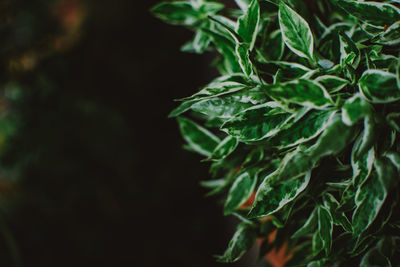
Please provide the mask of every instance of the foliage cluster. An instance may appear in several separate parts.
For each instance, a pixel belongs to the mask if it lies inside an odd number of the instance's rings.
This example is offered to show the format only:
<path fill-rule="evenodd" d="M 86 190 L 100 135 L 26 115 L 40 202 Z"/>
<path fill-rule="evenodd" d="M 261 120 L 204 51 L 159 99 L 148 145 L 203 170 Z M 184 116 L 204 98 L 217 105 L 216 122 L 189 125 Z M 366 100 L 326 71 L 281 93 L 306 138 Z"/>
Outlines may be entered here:
<path fill-rule="evenodd" d="M 398 184 L 400 169 L 400 76 L 398 55 L 400 46 L 400 1 L 320 0 L 236 0 L 236 6 L 202 0 L 162 2 L 152 9 L 154 15 L 171 24 L 183 25 L 195 32 L 194 38 L 182 47 L 182 51 L 195 53 L 212 52 L 217 56 L 213 64 L 221 74 L 192 96 L 180 99 L 181 103 L 169 116 L 177 118 L 187 148 L 206 157 L 205 161 L 211 162 L 211 180 L 202 183 L 211 190 L 209 195 L 221 194 L 224 199 L 224 215 L 236 215 L 241 221 L 224 254 L 217 259 L 223 262 L 235 262 L 260 238 L 266 237 L 277 227 L 277 234 L 273 242 L 264 241 L 260 249 L 260 256 L 287 243 L 291 257 L 285 266 L 399 266 L 400 221 Z M 255 199 L 250 208 L 243 205 L 255 193 Z M 193 120 L 181 116 L 190 110 Z"/>

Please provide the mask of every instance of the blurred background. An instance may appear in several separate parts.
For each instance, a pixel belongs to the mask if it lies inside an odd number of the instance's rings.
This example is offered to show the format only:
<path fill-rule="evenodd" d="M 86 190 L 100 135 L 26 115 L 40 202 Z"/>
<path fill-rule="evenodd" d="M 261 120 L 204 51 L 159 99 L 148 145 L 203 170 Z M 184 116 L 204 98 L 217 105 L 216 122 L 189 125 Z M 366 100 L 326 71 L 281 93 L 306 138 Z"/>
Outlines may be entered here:
<path fill-rule="evenodd" d="M 190 95 L 217 75 L 208 66 L 212 59 L 205 56 L 181 53 L 179 49 L 193 34 L 183 28 L 167 25 L 152 17 L 148 10 L 159 1 L 103 0 L 1 0 L 0 5 L 0 196 L 0 266 L 54 267 L 73 266 L 226 266 L 215 262 L 213 255 L 223 253 L 234 230 L 230 220 L 222 216 L 222 209 L 216 199 L 203 197 L 207 191 L 200 187 L 199 182 L 208 178 L 208 164 L 200 163 L 201 157 L 182 149 L 183 142 L 175 121 L 166 117 L 175 106 L 173 99 Z M 242 264 L 249 266 L 245 259 Z"/>

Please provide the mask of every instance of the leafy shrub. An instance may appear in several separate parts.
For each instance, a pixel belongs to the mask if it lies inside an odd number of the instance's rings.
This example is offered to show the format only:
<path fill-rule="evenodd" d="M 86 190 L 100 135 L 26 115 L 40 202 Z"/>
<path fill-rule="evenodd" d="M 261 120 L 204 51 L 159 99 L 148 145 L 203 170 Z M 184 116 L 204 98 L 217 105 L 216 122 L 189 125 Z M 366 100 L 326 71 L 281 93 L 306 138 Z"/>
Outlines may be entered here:
<path fill-rule="evenodd" d="M 225 198 L 224 215 L 236 215 L 242 220 L 226 251 L 218 260 L 224 262 L 236 261 L 260 238 L 264 238 L 277 228 L 276 237 L 270 244 L 267 237 L 260 247 L 260 256 L 286 243 L 291 258 L 285 266 L 400 266 L 399 258 L 400 220 L 398 211 L 399 205 L 400 141 L 400 83 L 398 54 L 400 46 L 400 1 L 311 0 L 307 1 L 291 0 L 236 0 L 237 8 L 203 0 L 162 2 L 152 9 L 154 15 L 169 23 L 183 25 L 195 32 L 194 38 L 182 47 L 182 51 L 198 53 L 209 51 L 217 56 L 213 64 L 221 75 L 192 96 L 181 99 L 181 104 L 169 115 L 177 118 L 182 134 L 187 142 L 186 148 L 206 157 L 205 161 L 211 162 L 211 175 L 214 179 L 202 183 L 212 191 L 208 195 L 220 194 Z M 195 121 L 180 116 L 189 111 Z M 255 195 L 252 205 L 245 204 Z"/>

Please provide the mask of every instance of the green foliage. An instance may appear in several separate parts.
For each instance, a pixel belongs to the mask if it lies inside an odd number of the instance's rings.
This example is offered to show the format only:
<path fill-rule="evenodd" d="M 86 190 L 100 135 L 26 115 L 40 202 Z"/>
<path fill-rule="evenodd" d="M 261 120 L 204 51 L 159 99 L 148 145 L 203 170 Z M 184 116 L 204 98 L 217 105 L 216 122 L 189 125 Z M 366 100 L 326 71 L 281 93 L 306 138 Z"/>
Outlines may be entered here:
<path fill-rule="evenodd" d="M 238 215 L 242 220 L 225 253 L 219 260 L 226 262 L 236 261 L 252 246 L 257 237 L 265 238 L 269 232 L 263 231 L 267 216 L 277 228 L 277 237 L 266 249 L 279 248 L 285 241 L 293 254 L 285 266 L 399 266 L 399 214 L 395 212 L 399 208 L 400 142 L 400 66 L 398 56 L 400 45 L 400 1 L 325 0 L 321 1 L 236 1 L 237 9 L 225 8 L 219 3 L 195 0 L 162 3 L 152 10 L 155 15 L 169 23 L 184 25 L 195 32 L 194 44 L 200 31 L 208 41 L 198 51 L 215 51 L 215 64 L 221 75 L 194 95 L 185 99 L 169 116 L 175 117 L 188 112 L 209 130 L 187 119 L 178 117 L 183 136 L 187 140 L 189 148 L 205 156 L 212 162 L 211 174 L 220 178 L 202 183 L 225 199 L 224 215 Z M 242 206 L 253 193 L 256 197 L 251 207 Z"/>

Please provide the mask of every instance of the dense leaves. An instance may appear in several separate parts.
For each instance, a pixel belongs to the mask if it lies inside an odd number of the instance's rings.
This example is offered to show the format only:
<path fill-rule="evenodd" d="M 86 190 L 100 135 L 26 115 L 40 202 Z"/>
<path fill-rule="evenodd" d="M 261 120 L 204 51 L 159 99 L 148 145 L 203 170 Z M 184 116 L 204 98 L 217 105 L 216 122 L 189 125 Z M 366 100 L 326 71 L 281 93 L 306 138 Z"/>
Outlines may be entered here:
<path fill-rule="evenodd" d="M 275 240 L 264 242 L 262 251 L 269 251 L 286 243 L 291 259 L 286 266 L 399 266 L 398 251 L 395 246 L 400 237 L 399 216 L 393 211 L 399 208 L 398 181 L 400 170 L 400 67 L 398 56 L 400 46 L 400 1 L 329 0 L 319 1 L 278 1 L 236 0 L 237 10 L 224 8 L 213 2 L 195 0 L 162 3 L 153 10 L 157 16 L 173 24 L 183 24 L 195 32 L 195 41 L 200 30 L 209 41 L 203 50 L 216 51 L 217 58 L 213 65 L 220 71 L 221 76 L 181 103 L 169 116 L 178 118 L 182 133 L 191 149 L 209 158 L 213 175 L 220 179 L 205 182 L 212 190 L 225 196 L 224 215 L 234 214 L 243 220 L 233 237 L 226 252 L 218 259 L 225 262 L 237 261 L 252 245 L 256 237 L 266 238 L 265 223 L 278 227 Z M 189 111 L 200 122 L 212 130 L 207 130 L 194 122 L 178 116 Z M 177 5 L 175 14 L 168 5 Z"/>

